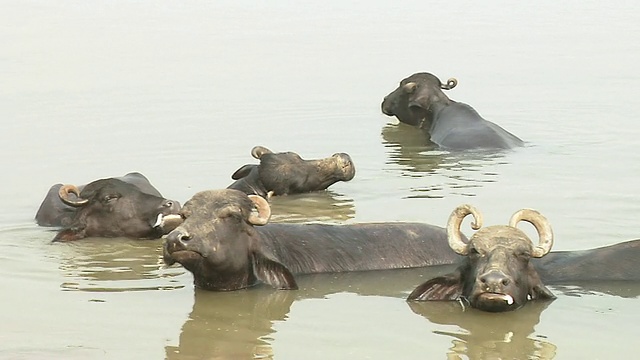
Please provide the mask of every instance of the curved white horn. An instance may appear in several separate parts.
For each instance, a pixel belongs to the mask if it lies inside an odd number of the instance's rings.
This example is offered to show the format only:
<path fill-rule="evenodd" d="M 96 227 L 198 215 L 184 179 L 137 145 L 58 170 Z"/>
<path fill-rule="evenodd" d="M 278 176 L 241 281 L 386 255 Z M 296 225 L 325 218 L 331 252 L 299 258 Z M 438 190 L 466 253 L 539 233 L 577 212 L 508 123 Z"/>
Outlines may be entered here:
<path fill-rule="evenodd" d="M 538 245 L 534 247 L 532 255 L 534 257 L 539 258 L 547 254 L 552 249 L 554 237 L 552 229 L 549 222 L 542 214 L 535 210 L 531 209 L 521 209 L 512 215 L 508 226 L 517 227 L 518 222 L 522 221 L 526 221 L 532 224 L 536 229 L 539 235 L 539 240 Z"/>
<path fill-rule="evenodd" d="M 255 208 L 249 216 L 248 220 L 251 224 L 256 225 L 263 225 L 267 224 L 270 218 L 271 212 L 270 206 L 267 201 L 263 197 L 256 195 L 247 195 L 251 199 L 255 206 Z"/>
<path fill-rule="evenodd" d="M 482 217 L 479 211 L 473 206 L 468 204 L 464 204 L 457 207 L 451 214 L 448 220 L 446 231 L 447 229 L 448 242 L 451 248 L 457 253 L 461 255 L 466 255 L 468 252 L 468 245 L 462 241 L 460 227 L 463 220 L 467 215 L 472 214 L 474 218 L 474 222 L 471 223 L 471 227 L 475 230 L 478 230 L 482 225 Z"/>

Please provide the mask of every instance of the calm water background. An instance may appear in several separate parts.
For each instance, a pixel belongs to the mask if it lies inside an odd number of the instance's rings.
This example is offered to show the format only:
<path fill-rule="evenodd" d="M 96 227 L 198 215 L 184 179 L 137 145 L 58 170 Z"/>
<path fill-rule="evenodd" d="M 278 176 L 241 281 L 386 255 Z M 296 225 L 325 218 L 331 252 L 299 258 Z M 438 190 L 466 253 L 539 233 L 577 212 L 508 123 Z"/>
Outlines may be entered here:
<path fill-rule="evenodd" d="M 303 5 L 292 1 L 153 2 L 120 0 L 105 2 L 67 1 L 0 1 L 0 146 L 3 181 L 0 191 L 0 266 L 1 301 L 0 358 L 236 359 L 241 358 L 310 359 L 467 359 L 603 359 L 635 357 L 640 326 L 640 284 L 589 284 L 551 287 L 559 299 L 502 315 L 464 312 L 454 304 L 407 304 L 403 299 L 420 281 L 448 269 L 429 269 L 361 274 L 323 275 L 301 278 L 299 291 L 280 292 L 265 288 L 229 293 L 194 292 L 191 275 L 179 267 L 165 268 L 160 259 L 161 240 L 145 241 L 90 239 L 70 244 L 49 244 L 55 232 L 35 226 L 33 216 L 50 185 L 59 182 L 83 184 L 96 179 L 139 170 L 167 197 L 184 202 L 199 190 L 227 187 L 232 171 L 253 160 L 248 153 L 255 144 L 277 151 L 294 150 L 306 158 L 326 157 L 336 152 L 349 152 L 357 166 L 356 179 L 333 186 L 329 192 L 274 200 L 274 221 L 362 222 L 367 221 L 422 221 L 443 226 L 452 208 L 467 201 L 483 210 L 486 224 L 505 223 L 516 209 L 534 207 L 550 218 L 556 235 L 555 250 L 584 249 L 638 238 L 640 151 L 640 70 L 640 2 L 544 1 L 528 5 L 508 2 L 326 1 Z M 398 125 L 380 112 L 380 101 L 403 78 L 417 71 L 429 71 L 444 79 L 455 76 L 460 84 L 447 95 L 472 105 L 484 116 L 526 140 L 527 147 L 500 154 L 468 153 L 460 156 L 431 150 L 416 130 Z"/>

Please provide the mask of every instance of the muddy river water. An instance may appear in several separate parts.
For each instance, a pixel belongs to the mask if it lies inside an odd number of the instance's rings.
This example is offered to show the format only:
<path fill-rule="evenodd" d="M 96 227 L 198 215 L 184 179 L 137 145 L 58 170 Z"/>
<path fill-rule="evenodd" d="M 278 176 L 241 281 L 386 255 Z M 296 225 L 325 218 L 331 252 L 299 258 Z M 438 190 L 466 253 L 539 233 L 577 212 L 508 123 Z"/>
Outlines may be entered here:
<path fill-rule="evenodd" d="M 249 152 L 257 144 L 279 151 L 293 150 L 309 159 L 347 151 L 356 163 L 357 177 L 321 193 L 273 199 L 274 221 L 347 223 L 373 221 L 420 221 L 443 226 L 451 210 L 461 203 L 472 203 L 484 213 L 485 224 L 503 224 L 521 207 L 537 208 L 551 221 L 556 237 L 555 250 L 585 249 L 640 238 L 637 216 L 640 212 L 640 69 L 640 2 L 542 1 L 535 4 L 419 1 L 326 1 L 310 4 L 288 1 L 147 2 L 118 0 L 106 2 L 29 0 L 0 3 L 0 163 L 3 175 L 0 190 L 0 300 L 0 358 L 14 359 L 528 359 L 607 359 L 636 357 L 640 322 L 640 283 L 572 284 L 549 287 L 559 297 L 551 303 L 532 303 L 511 314 L 490 314 L 466 310 L 454 303 L 408 304 L 404 299 L 417 284 L 448 269 L 439 268 L 301 277 L 298 291 L 277 291 L 264 287 L 224 294 L 194 290 L 191 275 L 179 266 L 165 267 L 161 259 L 162 240 L 88 239 L 73 243 L 51 244 L 53 229 L 38 227 L 32 218 L 50 185 L 60 182 L 82 184 L 100 178 L 141 171 L 166 197 L 186 202 L 196 191 L 226 187 L 234 170 L 254 161 Z M 512 151 L 452 153 L 432 149 L 421 133 L 381 114 L 380 103 L 402 78 L 419 71 L 429 71 L 444 79 L 455 76 L 460 84 L 447 95 L 475 107 L 481 114 L 527 141 L 526 146 Z"/>

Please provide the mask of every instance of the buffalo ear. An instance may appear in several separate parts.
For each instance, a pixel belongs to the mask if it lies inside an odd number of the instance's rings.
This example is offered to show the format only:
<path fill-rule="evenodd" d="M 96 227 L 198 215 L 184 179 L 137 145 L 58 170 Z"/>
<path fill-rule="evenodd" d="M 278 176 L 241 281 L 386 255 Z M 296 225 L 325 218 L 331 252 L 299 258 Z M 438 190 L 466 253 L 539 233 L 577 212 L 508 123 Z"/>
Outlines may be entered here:
<path fill-rule="evenodd" d="M 529 283 L 530 285 L 529 294 L 532 300 L 535 299 L 556 299 L 555 295 L 543 284 L 538 274 L 535 270 L 531 264 L 530 264 L 528 269 L 529 273 Z"/>
<path fill-rule="evenodd" d="M 73 227 L 64 229 L 57 234 L 51 242 L 64 242 L 77 240 L 82 239 L 86 237 L 85 230 L 84 228 Z"/>
<path fill-rule="evenodd" d="M 257 278 L 263 282 L 270 285 L 275 288 L 286 290 L 297 290 L 298 288 L 297 284 L 293 275 L 283 264 L 268 258 L 264 255 L 255 251 L 252 255 L 253 261 L 254 272 Z"/>
<path fill-rule="evenodd" d="M 262 146 L 255 146 L 251 151 L 251 155 L 256 159 L 260 159 L 263 155 L 268 154 L 272 154 L 273 152 L 267 148 Z"/>
<path fill-rule="evenodd" d="M 234 180 L 238 180 L 245 177 L 249 175 L 251 171 L 254 167 L 258 166 L 254 164 L 246 164 L 241 167 L 232 174 L 232 179 Z"/>
<path fill-rule="evenodd" d="M 555 299 L 556 297 L 547 287 L 540 283 L 530 288 L 529 295 L 530 295 L 532 300 L 535 299 Z"/>
<path fill-rule="evenodd" d="M 427 281 L 415 288 L 407 298 L 408 301 L 420 301 L 443 300 L 454 300 L 458 298 L 462 295 L 462 281 L 459 272 L 455 272 L 443 276 L 437 277 Z"/>

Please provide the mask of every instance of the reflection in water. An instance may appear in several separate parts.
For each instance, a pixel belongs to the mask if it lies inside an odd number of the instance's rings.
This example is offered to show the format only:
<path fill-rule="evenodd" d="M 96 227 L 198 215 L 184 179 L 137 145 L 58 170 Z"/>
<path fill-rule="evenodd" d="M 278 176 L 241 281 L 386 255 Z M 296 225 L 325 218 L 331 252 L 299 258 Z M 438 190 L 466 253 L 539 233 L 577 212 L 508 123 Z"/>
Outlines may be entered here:
<path fill-rule="evenodd" d="M 548 301 L 533 301 L 517 311 L 502 313 L 489 313 L 468 308 L 464 310 L 458 302 L 408 302 L 409 306 L 413 312 L 424 317 L 432 323 L 446 325 L 455 325 L 461 328 L 457 330 L 439 330 L 434 333 L 453 337 L 452 344 L 447 359 L 554 359 L 556 352 L 556 345 L 548 341 L 544 335 L 537 334 L 531 337 L 534 332 L 534 327 L 539 323 L 541 312 L 552 302 Z"/>
<path fill-rule="evenodd" d="M 451 270 L 451 266 L 437 266 L 429 269 L 410 269 L 330 274 L 318 274 L 302 276 L 298 279 L 299 290 L 289 291 L 273 289 L 267 286 L 258 286 L 250 289 L 228 292 L 213 292 L 196 289 L 193 309 L 182 328 L 178 346 L 167 346 L 165 350 L 167 359 L 223 359 L 274 358 L 271 346 L 274 323 L 286 320 L 294 301 L 306 299 L 321 299 L 332 293 L 348 292 L 363 295 L 381 295 L 395 297 L 400 301 L 407 295 L 409 290 L 421 281 L 421 276 L 433 276 Z"/>
<path fill-rule="evenodd" d="M 382 130 L 383 145 L 387 148 L 388 159 L 387 164 L 394 164 L 398 165 L 403 176 L 420 177 L 426 174 L 442 174 L 447 178 L 447 182 L 413 189 L 418 194 L 411 197 L 440 198 L 446 196 L 445 189 L 452 194 L 475 196 L 473 189 L 478 187 L 487 182 L 495 182 L 498 174 L 494 171 L 482 171 L 489 165 L 501 165 L 506 163 L 503 159 L 504 151 L 484 151 L 480 150 L 457 152 L 451 152 L 439 149 L 428 139 L 428 135 L 424 130 L 403 124 L 387 124 Z"/>
<path fill-rule="evenodd" d="M 61 244 L 52 244 L 52 246 L 66 247 L 67 252 L 61 261 L 60 269 L 68 280 L 60 286 L 65 290 L 75 290 L 99 292 L 105 292 L 176 289 L 184 286 L 172 278 L 185 272 L 183 268 L 165 268 L 162 258 L 161 240 L 133 240 L 121 238 L 112 239 L 96 238 L 89 238 L 77 242 Z"/>
<path fill-rule="evenodd" d="M 213 292 L 196 289 L 193 309 L 182 327 L 178 344 L 164 347 L 167 359 L 243 359 L 254 358 L 265 359 L 278 358 L 272 348 L 275 325 L 279 322 L 287 321 L 292 305 L 297 301 L 309 299 L 324 299 L 334 293 L 351 293 L 363 296 L 384 296 L 403 301 L 412 289 L 424 280 L 451 272 L 456 265 L 445 265 L 418 269 L 404 269 L 379 271 L 305 275 L 298 278 L 299 290 L 288 291 L 278 290 L 265 286 L 230 292 Z M 421 315 L 434 324 L 457 326 L 462 329 L 452 330 L 448 327 L 435 333 L 455 338 L 448 358 L 491 359 L 551 359 L 555 356 L 556 346 L 548 341 L 544 335 L 534 334 L 534 326 L 539 323 L 542 311 L 549 305 L 550 301 L 533 301 L 516 311 L 504 313 L 488 313 L 466 308 L 465 312 L 457 302 L 408 302 L 414 313 Z"/>
<path fill-rule="evenodd" d="M 195 290 L 195 300 L 192 311 L 182 328 L 178 346 L 165 346 L 166 359 L 269 359 L 273 358 L 269 335 L 273 333 L 273 322 L 278 321 L 284 321 L 296 296 L 296 291 L 275 291 L 264 288 L 252 289 L 228 292 L 214 292 L 199 290 Z"/>
<path fill-rule="evenodd" d="M 272 210 L 271 222 L 281 222 L 296 223 L 305 222 L 341 223 L 355 217 L 354 200 L 329 190 L 301 194 L 279 196 L 275 196 L 270 199 L 270 203 Z"/>

